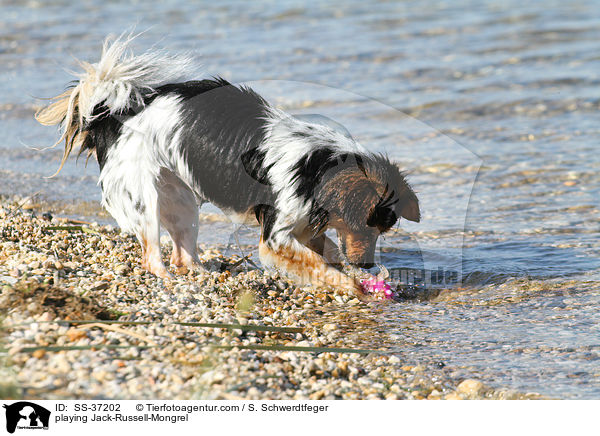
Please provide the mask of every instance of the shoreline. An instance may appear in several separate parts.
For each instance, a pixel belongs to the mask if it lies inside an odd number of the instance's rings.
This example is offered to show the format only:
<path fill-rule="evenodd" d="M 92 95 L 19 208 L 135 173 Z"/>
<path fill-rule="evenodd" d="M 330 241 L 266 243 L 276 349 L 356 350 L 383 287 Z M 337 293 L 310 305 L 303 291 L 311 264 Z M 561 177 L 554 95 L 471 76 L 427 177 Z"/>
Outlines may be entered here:
<path fill-rule="evenodd" d="M 34 203 L 29 209 L 18 208 L 18 202 L 4 198 L 0 200 L 0 309 L 2 317 L 2 356 L 0 392 L 4 398 L 57 399 L 61 398 L 178 399 L 539 399 L 539 394 L 491 388 L 474 379 L 456 380 L 451 375 L 453 369 L 439 362 L 406 362 L 391 350 L 392 339 L 378 326 L 376 315 L 387 302 L 366 304 L 332 289 L 300 287 L 277 275 L 267 274 L 244 263 L 240 255 L 225 256 L 216 249 L 206 249 L 201 255 L 202 262 L 211 272 L 177 271 L 174 280 L 166 282 L 143 271 L 139 265 L 140 249 L 136 239 L 109 226 L 80 224 L 65 218 L 50 217 Z M 366 348 L 364 338 L 380 338 L 380 346 Z M 167 258 L 170 248 L 163 245 L 163 258 Z"/>

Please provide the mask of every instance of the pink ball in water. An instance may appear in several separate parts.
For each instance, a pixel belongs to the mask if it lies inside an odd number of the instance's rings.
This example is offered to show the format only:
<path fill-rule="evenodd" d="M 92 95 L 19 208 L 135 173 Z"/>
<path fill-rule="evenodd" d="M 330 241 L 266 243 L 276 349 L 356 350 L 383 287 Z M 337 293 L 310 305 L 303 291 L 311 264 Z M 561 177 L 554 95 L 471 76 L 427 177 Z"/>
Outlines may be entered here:
<path fill-rule="evenodd" d="M 391 299 L 393 295 L 393 292 L 390 285 L 385 282 L 385 280 L 379 280 L 375 277 L 373 277 L 368 279 L 361 282 L 362 289 L 364 293 L 371 294 L 380 294 L 383 298 L 387 299 Z"/>

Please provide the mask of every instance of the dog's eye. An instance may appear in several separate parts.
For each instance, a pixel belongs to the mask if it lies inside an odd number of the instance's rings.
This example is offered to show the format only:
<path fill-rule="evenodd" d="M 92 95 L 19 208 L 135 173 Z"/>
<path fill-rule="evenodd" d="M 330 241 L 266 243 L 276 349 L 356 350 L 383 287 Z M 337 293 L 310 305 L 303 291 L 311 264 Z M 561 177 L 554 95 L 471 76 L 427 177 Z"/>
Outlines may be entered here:
<path fill-rule="evenodd" d="M 377 227 L 380 229 L 389 229 L 395 224 L 397 220 L 397 216 L 395 212 L 391 209 L 386 207 L 377 207 L 369 217 L 367 221 L 367 225 L 371 227 Z"/>

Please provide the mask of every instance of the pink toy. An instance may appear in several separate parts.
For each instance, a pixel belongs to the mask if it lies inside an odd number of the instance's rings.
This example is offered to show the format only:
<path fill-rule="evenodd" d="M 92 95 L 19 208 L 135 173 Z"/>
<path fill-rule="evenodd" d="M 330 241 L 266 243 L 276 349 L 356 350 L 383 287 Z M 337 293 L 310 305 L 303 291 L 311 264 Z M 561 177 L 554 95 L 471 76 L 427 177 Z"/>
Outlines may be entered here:
<path fill-rule="evenodd" d="M 372 277 L 361 282 L 362 291 L 366 294 L 370 294 L 379 296 L 383 299 L 391 299 L 393 295 L 393 292 L 390 285 L 385 282 L 385 280 L 380 280 L 376 277 Z"/>

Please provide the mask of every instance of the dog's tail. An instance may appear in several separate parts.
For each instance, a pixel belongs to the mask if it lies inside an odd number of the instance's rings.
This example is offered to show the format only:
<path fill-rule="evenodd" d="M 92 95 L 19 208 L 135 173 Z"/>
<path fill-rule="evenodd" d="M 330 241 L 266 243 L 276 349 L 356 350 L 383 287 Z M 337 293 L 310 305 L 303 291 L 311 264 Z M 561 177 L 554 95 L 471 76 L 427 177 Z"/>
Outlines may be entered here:
<path fill-rule="evenodd" d="M 78 75 L 79 80 L 65 92 L 53 98 L 54 102 L 36 113 L 36 120 L 44 125 L 60 125 L 62 135 L 52 148 L 65 140 L 65 148 L 60 166 L 54 176 L 60 172 L 74 147 L 79 147 L 81 154 L 90 123 L 100 117 L 124 114 L 133 109 L 140 110 L 144 105 L 144 97 L 152 94 L 157 86 L 184 80 L 192 74 L 191 58 L 183 56 L 170 56 L 160 51 L 150 51 L 138 56 L 133 56 L 127 46 L 134 37 L 121 35 L 117 38 L 107 38 L 104 43 L 100 61 L 94 64 L 78 61 L 84 71 Z"/>

